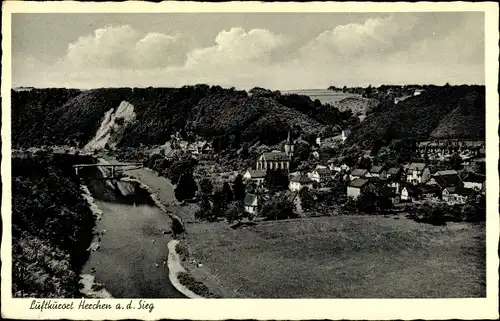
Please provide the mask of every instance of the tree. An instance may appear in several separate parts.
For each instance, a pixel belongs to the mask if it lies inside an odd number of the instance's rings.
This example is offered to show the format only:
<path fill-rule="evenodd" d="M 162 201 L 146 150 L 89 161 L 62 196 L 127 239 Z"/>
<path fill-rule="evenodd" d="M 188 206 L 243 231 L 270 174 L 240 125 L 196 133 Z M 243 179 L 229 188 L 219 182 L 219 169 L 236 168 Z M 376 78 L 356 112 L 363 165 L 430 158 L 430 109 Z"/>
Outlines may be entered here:
<path fill-rule="evenodd" d="M 314 206 L 314 199 L 312 194 L 308 187 L 307 187 L 300 189 L 299 195 L 301 203 L 302 208 L 307 211 L 311 210 Z"/>
<path fill-rule="evenodd" d="M 374 192 L 370 191 L 365 191 L 360 194 L 357 200 L 357 207 L 360 211 L 368 213 L 371 213 L 375 211 L 377 203 L 377 196 Z"/>
<path fill-rule="evenodd" d="M 235 221 L 239 223 L 240 222 L 245 218 L 251 218 L 249 214 L 245 210 L 243 205 L 242 202 L 236 201 L 230 203 L 225 213 L 226 219 L 229 224 L 231 224 Z"/>
<path fill-rule="evenodd" d="M 293 211 L 294 207 L 293 203 L 289 200 L 285 194 L 279 194 L 275 197 L 270 199 L 263 204 L 261 211 L 266 217 L 267 220 L 279 220 L 291 218 L 295 218 L 296 216 Z"/>
<path fill-rule="evenodd" d="M 234 195 L 232 190 L 231 187 L 228 182 L 224 182 L 223 187 L 223 191 L 225 199 L 225 203 L 227 204 L 231 203 L 234 199 Z"/>
<path fill-rule="evenodd" d="M 193 158 L 189 157 L 187 157 L 173 162 L 171 166 L 168 169 L 167 173 L 167 177 L 173 184 L 177 184 L 180 178 L 183 173 L 188 172 L 192 173 L 197 162 Z"/>
<path fill-rule="evenodd" d="M 462 160 L 459 154 L 458 153 L 454 153 L 451 157 L 450 161 L 450 165 L 453 169 L 458 170 L 460 170 L 462 167 Z"/>
<path fill-rule="evenodd" d="M 265 183 L 267 187 L 271 192 L 272 193 L 285 190 L 288 188 L 289 182 L 288 176 L 285 171 L 281 170 L 270 170 L 266 172 Z"/>
<path fill-rule="evenodd" d="M 181 176 L 178 183 L 176 188 L 175 189 L 175 196 L 178 201 L 181 202 L 194 197 L 198 188 L 196 183 L 193 177 L 191 172 L 188 171 L 181 175 Z"/>
<path fill-rule="evenodd" d="M 210 179 L 206 178 L 204 178 L 200 180 L 199 185 L 199 190 L 201 195 L 204 196 L 211 196 L 213 191 L 213 185 Z"/>
<path fill-rule="evenodd" d="M 233 183 L 234 199 L 240 201 L 244 199 L 245 195 L 245 186 L 243 182 L 243 178 L 241 174 L 238 174 L 235 179 Z"/>
<path fill-rule="evenodd" d="M 209 219 L 209 217 L 212 213 L 212 207 L 209 200 L 209 197 L 205 195 L 202 195 L 201 198 L 198 210 L 195 213 L 195 218 L 200 219 Z"/>

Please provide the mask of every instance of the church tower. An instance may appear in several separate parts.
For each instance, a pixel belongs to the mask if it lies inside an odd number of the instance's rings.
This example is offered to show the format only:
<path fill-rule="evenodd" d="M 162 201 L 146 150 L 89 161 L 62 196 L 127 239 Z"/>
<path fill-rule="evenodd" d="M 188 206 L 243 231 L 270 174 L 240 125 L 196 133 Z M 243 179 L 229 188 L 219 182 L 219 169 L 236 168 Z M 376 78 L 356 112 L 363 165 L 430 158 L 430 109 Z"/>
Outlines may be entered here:
<path fill-rule="evenodd" d="M 284 147 L 285 148 L 285 152 L 288 156 L 293 157 L 294 153 L 294 144 L 291 139 L 291 134 L 289 129 L 288 133 L 288 137 Z"/>

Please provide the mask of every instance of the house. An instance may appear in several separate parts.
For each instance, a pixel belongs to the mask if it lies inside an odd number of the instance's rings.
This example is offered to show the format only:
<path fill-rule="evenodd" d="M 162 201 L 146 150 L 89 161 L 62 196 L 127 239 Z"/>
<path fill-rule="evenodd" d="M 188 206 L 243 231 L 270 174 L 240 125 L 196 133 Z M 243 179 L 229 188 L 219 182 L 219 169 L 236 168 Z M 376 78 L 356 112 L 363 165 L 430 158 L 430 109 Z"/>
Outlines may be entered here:
<path fill-rule="evenodd" d="M 271 170 L 275 170 L 279 169 L 288 170 L 290 165 L 291 159 L 290 155 L 284 152 L 272 151 L 274 152 L 263 153 L 258 159 L 256 165 L 256 170 L 265 170 L 269 169 Z"/>
<path fill-rule="evenodd" d="M 462 180 L 465 188 L 470 188 L 477 191 L 481 191 L 485 185 L 485 181 L 486 177 L 485 175 L 477 174 L 478 173 L 468 172 Z"/>
<path fill-rule="evenodd" d="M 316 139 L 316 141 L 315 141 L 317 146 L 320 147 L 321 147 L 321 137 L 318 136 Z"/>
<path fill-rule="evenodd" d="M 393 188 L 399 195 L 400 192 L 401 184 L 401 180 L 399 179 L 395 176 L 389 176 L 385 181 L 386 186 Z"/>
<path fill-rule="evenodd" d="M 437 200 L 441 199 L 441 195 L 442 191 L 440 187 L 438 185 L 434 184 L 423 184 L 419 186 L 419 187 L 421 191 L 421 197 L 428 200 Z"/>
<path fill-rule="evenodd" d="M 408 165 L 406 173 L 406 181 L 415 185 L 425 183 L 430 179 L 431 173 L 429 167 L 424 163 L 412 163 Z"/>
<path fill-rule="evenodd" d="M 252 169 L 248 170 L 244 173 L 243 178 L 245 180 L 250 180 L 256 183 L 257 186 L 263 184 L 266 176 L 267 171 L 265 170 L 250 170 Z"/>
<path fill-rule="evenodd" d="M 443 189 L 442 194 L 442 199 L 449 204 L 464 204 L 470 199 L 473 197 L 474 193 L 473 189 L 462 187 L 458 186 L 460 187 L 447 187 Z"/>
<path fill-rule="evenodd" d="M 350 174 L 350 176 L 349 176 L 351 181 L 356 179 L 357 178 L 363 178 L 368 174 L 368 170 L 364 169 L 353 169 Z"/>
<path fill-rule="evenodd" d="M 332 171 L 328 168 L 316 168 L 315 170 L 311 172 L 309 176 L 311 179 L 311 180 L 315 181 L 319 183 L 322 181 L 324 181 L 332 178 Z"/>
<path fill-rule="evenodd" d="M 165 158 L 167 161 L 171 161 L 179 157 L 180 155 L 180 151 L 176 149 L 171 149 L 165 153 Z"/>
<path fill-rule="evenodd" d="M 377 177 L 383 180 L 385 180 L 387 177 L 387 172 L 385 166 L 372 166 L 370 170 L 369 171 L 369 175 L 372 177 Z"/>
<path fill-rule="evenodd" d="M 346 164 L 344 163 L 341 165 L 335 165 L 333 164 L 329 165 L 329 167 L 332 171 L 341 172 L 345 172 L 349 171 L 350 167 Z"/>
<path fill-rule="evenodd" d="M 258 203 L 258 199 L 257 195 L 251 194 L 246 194 L 244 200 L 244 205 L 245 211 L 251 214 L 256 214 L 257 212 Z"/>
<path fill-rule="evenodd" d="M 351 132 L 350 130 L 342 130 L 341 137 L 342 137 L 342 141 L 345 142 L 346 138 L 347 139 Z"/>
<path fill-rule="evenodd" d="M 292 192 L 290 196 L 288 197 L 288 201 L 289 201 L 294 204 L 296 213 L 301 214 L 303 213 L 302 205 L 301 204 L 301 200 L 298 192 Z"/>
<path fill-rule="evenodd" d="M 463 183 L 458 174 L 456 171 L 440 171 L 435 173 L 427 183 L 432 185 L 432 184 L 440 186 L 442 190 L 443 189 L 447 187 L 454 187 L 463 186 Z"/>
<path fill-rule="evenodd" d="M 411 202 L 418 199 L 421 193 L 421 192 L 417 186 L 410 184 L 406 184 L 402 187 L 401 192 L 401 201 L 406 201 Z"/>
<path fill-rule="evenodd" d="M 402 179 L 401 178 L 402 169 L 398 167 L 392 167 L 388 169 L 386 173 L 386 179 L 390 178 L 398 180 Z"/>
<path fill-rule="evenodd" d="M 307 187 L 311 189 L 313 188 L 313 179 L 312 181 L 309 177 L 302 175 L 298 176 L 297 176 L 290 178 L 289 189 L 292 191 L 300 191 L 302 188 Z"/>
<path fill-rule="evenodd" d="M 349 183 L 347 187 L 347 197 L 354 198 L 352 199 L 357 199 L 361 193 L 362 193 L 368 190 L 375 190 L 375 188 L 374 184 L 370 180 L 363 178 L 356 178 Z"/>

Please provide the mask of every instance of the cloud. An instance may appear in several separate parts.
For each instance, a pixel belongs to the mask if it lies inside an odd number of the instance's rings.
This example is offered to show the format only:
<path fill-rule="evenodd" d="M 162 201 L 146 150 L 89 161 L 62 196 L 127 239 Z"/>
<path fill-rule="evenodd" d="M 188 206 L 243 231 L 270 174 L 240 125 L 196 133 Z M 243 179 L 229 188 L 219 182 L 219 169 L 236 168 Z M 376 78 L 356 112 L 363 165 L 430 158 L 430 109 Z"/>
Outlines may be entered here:
<path fill-rule="evenodd" d="M 301 44 L 304 39 L 294 39 L 293 34 L 282 35 L 266 29 L 245 29 L 238 27 L 222 30 L 215 36 L 211 45 L 199 48 L 192 37 L 180 34 L 142 33 L 127 25 L 104 27 L 69 44 L 66 55 L 53 65 L 42 64 L 27 57 L 18 57 L 13 63 L 13 80 L 19 84 L 41 86 L 97 87 L 110 86 L 180 86 L 199 83 L 216 84 L 229 87 L 248 88 L 258 86 L 276 89 L 311 88 L 325 88 L 331 86 L 401 83 L 484 83 L 484 18 L 474 14 L 431 14 L 399 13 L 395 14 L 373 16 L 360 23 L 337 25 L 328 30 L 321 31 Z"/>
<path fill-rule="evenodd" d="M 182 35 L 167 35 L 160 33 L 149 33 L 144 35 L 134 29 L 129 25 L 123 25 L 121 26 L 109 26 L 95 30 L 94 34 L 82 37 L 75 42 L 69 44 L 66 58 L 68 65 L 74 65 L 78 67 L 89 68 L 152 68 L 165 67 L 171 65 L 184 63 L 186 53 L 194 47 L 194 41 L 189 37 Z"/>
<path fill-rule="evenodd" d="M 209 47 L 194 50 L 189 53 L 187 59 L 186 66 L 191 68 L 206 65 L 217 65 L 232 66 L 242 63 L 255 63 L 264 64 L 269 61 L 270 56 L 273 51 L 287 42 L 283 36 L 275 34 L 268 30 L 262 29 L 252 29 L 247 32 L 241 28 L 232 28 L 229 30 L 223 30 L 216 36 L 214 45 Z"/>

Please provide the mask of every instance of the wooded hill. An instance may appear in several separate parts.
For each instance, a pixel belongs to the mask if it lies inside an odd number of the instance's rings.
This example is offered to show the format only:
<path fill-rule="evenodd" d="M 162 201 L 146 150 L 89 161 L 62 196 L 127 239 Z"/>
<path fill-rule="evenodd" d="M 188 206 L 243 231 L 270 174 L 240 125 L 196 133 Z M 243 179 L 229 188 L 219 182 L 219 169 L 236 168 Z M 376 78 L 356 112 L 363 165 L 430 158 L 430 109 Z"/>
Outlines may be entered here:
<path fill-rule="evenodd" d="M 335 126 L 344 127 L 353 114 L 349 111 L 341 112 L 336 108 L 313 101 L 308 96 L 292 95 L 282 95 L 278 92 L 265 91 L 261 93 L 255 90 L 250 96 L 247 92 L 230 89 L 224 89 L 219 86 L 197 85 L 178 88 L 121 88 L 99 89 L 84 91 L 60 89 L 36 89 L 29 91 L 12 91 L 12 139 L 14 147 L 25 147 L 45 145 L 67 145 L 83 147 L 95 134 L 105 113 L 112 108 L 117 108 L 123 100 L 133 104 L 136 120 L 127 124 L 115 136 L 117 146 L 128 147 L 163 144 L 177 131 L 191 132 L 208 139 L 217 138 L 225 142 L 224 147 L 237 147 L 259 141 L 263 144 L 272 145 L 284 140 L 290 127 L 294 135 L 314 133 Z"/>
<path fill-rule="evenodd" d="M 411 97 L 397 104 L 392 101 L 382 101 L 372 113 L 368 115 L 362 123 L 354 127 L 351 134 L 346 142 L 349 145 L 355 145 L 365 148 L 371 148 L 375 142 L 379 141 L 383 144 L 387 144 L 396 139 L 414 139 L 418 140 L 439 139 L 462 139 L 485 140 L 485 86 L 463 86 L 428 87 L 421 95 Z"/>

